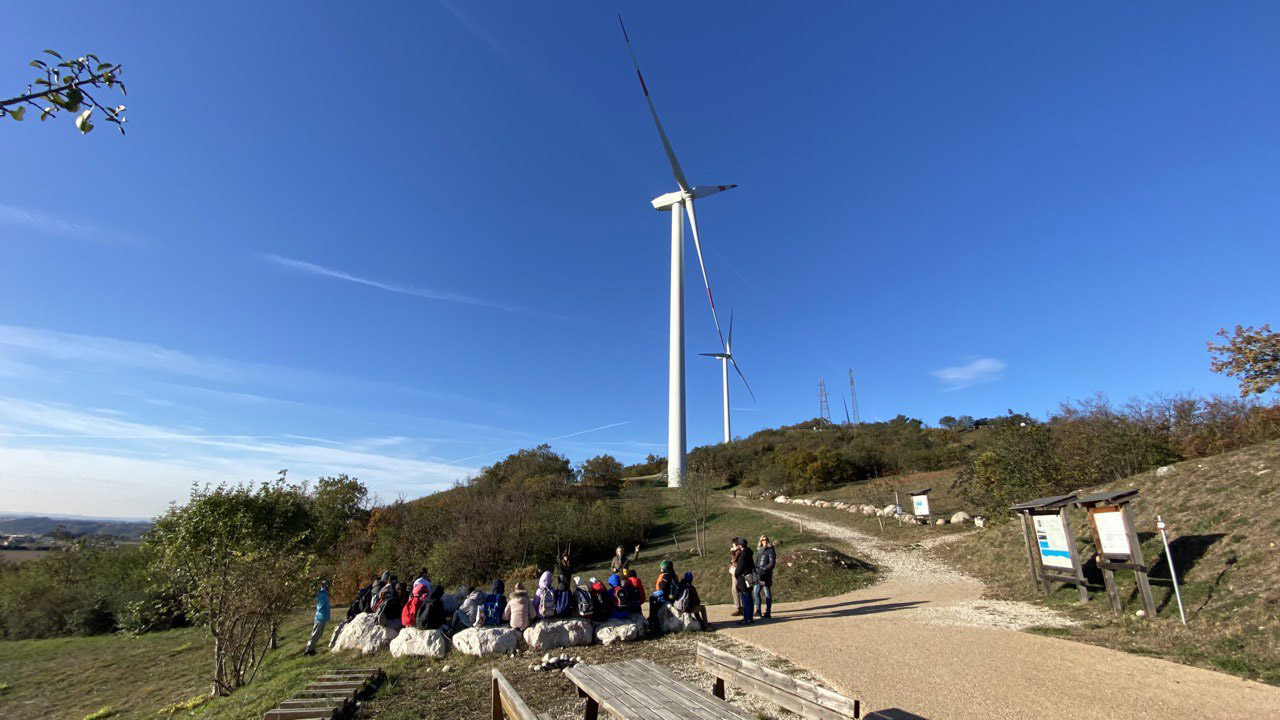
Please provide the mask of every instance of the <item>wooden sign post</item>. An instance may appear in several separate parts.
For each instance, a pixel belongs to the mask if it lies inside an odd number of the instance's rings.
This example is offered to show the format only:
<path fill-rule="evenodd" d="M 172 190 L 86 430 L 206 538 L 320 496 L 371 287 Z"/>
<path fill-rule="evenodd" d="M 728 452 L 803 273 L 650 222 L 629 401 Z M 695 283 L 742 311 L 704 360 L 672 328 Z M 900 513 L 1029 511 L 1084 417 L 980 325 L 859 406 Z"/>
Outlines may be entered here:
<path fill-rule="evenodd" d="M 1033 586 L 1047 595 L 1051 592 L 1053 581 L 1076 585 L 1081 602 L 1088 602 L 1089 596 L 1068 512 L 1076 498 L 1074 494 L 1041 498 L 1014 505 L 1011 509 L 1019 514 L 1023 529 L 1028 560 L 1031 568 Z"/>
<path fill-rule="evenodd" d="M 1097 565 L 1102 571 L 1106 588 L 1113 610 L 1122 612 L 1122 604 L 1114 580 L 1114 570 L 1134 570 L 1138 590 L 1147 616 L 1155 617 L 1156 609 L 1148 577 L 1149 569 L 1145 564 L 1138 536 L 1131 516 L 1129 504 L 1140 492 L 1136 489 L 1098 493 L 1078 499 L 1075 504 L 1087 510 L 1097 552 L 1095 556 Z"/>
<path fill-rule="evenodd" d="M 931 519 L 928 495 L 930 488 L 925 488 L 909 493 L 912 500 L 913 514 L 916 518 L 923 518 L 926 524 L 930 524 Z"/>

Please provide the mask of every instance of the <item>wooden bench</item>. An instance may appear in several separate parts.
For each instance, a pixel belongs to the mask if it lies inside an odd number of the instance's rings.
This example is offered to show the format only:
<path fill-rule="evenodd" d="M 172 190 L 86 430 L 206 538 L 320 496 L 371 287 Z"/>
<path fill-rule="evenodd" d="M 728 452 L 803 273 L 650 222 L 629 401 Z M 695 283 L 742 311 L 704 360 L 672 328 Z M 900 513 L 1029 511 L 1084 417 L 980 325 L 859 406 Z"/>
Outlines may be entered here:
<path fill-rule="evenodd" d="M 794 678 L 703 644 L 699 643 L 696 649 L 696 666 L 715 678 L 713 694 L 723 700 L 727 681 L 763 699 L 804 717 L 814 720 L 847 720 L 860 718 L 860 701 Z"/>
<path fill-rule="evenodd" d="M 534 713 L 497 668 L 491 670 L 492 687 L 491 714 L 492 720 L 503 720 L 508 717 L 517 720 L 551 720 L 551 716 L 547 714 L 538 715 Z"/>
<path fill-rule="evenodd" d="M 710 695 L 646 658 L 596 665 L 579 665 L 566 669 L 563 675 L 577 686 L 579 695 L 587 700 L 583 714 L 584 720 L 598 720 L 601 710 L 611 716 L 625 720 L 754 720 L 757 716 Z"/>

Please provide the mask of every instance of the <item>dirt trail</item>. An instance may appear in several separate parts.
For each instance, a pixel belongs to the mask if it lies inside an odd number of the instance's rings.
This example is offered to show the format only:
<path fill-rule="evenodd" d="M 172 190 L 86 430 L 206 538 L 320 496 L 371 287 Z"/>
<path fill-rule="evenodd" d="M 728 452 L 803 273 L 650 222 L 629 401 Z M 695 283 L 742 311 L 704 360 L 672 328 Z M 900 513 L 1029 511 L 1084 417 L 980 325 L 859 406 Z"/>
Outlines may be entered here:
<path fill-rule="evenodd" d="M 881 583 L 845 595 L 804 602 L 774 604 L 774 619 L 746 627 L 728 625 L 728 635 L 774 653 L 817 674 L 833 686 L 861 698 L 870 717 L 899 719 L 1002 718 L 1040 719 L 1059 717 L 1159 719 L 1174 717 L 1249 718 L 1280 717 L 1280 688 L 1171 662 L 1015 630 L 1029 627 L 1070 623 L 1058 613 L 1029 603 L 983 600 L 983 583 L 912 550 L 883 543 L 878 538 L 792 512 L 740 501 L 741 506 L 780 517 L 827 535 L 881 566 L 887 578 Z M 728 605 L 712 608 L 712 620 L 731 621 Z"/>

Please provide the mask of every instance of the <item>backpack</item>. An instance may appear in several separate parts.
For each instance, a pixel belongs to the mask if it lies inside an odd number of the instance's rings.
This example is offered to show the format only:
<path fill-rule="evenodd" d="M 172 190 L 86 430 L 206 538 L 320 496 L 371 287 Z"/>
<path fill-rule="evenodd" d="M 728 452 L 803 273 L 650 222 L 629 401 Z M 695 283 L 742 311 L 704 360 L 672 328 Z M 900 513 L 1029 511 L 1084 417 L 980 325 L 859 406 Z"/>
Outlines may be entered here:
<path fill-rule="evenodd" d="M 579 615 L 585 618 L 591 618 L 594 611 L 594 605 L 592 593 L 583 588 L 577 588 L 574 593 L 576 604 L 576 608 Z M 560 604 L 558 600 L 557 606 Z"/>
<path fill-rule="evenodd" d="M 419 610 L 426 598 L 425 594 L 413 593 L 404 604 L 401 614 L 401 621 L 402 627 L 410 627 L 413 625 Z"/>
<path fill-rule="evenodd" d="M 496 626 L 502 624 L 502 616 L 505 604 L 505 600 L 504 596 L 491 593 L 486 596 L 483 607 L 483 625 Z"/>
<path fill-rule="evenodd" d="M 593 589 L 592 594 L 593 610 L 592 619 L 596 621 L 603 621 L 607 620 L 611 617 L 612 611 L 611 599 L 607 591 L 598 591 Z"/>
<path fill-rule="evenodd" d="M 554 595 L 554 613 L 556 617 L 563 617 L 568 615 L 571 598 L 570 594 L 567 590 L 561 589 L 557 589 L 553 591 Z"/>
<path fill-rule="evenodd" d="M 689 613 L 696 609 L 700 603 L 700 598 L 696 589 L 693 585 L 682 583 L 672 604 L 675 609 L 683 613 Z"/>

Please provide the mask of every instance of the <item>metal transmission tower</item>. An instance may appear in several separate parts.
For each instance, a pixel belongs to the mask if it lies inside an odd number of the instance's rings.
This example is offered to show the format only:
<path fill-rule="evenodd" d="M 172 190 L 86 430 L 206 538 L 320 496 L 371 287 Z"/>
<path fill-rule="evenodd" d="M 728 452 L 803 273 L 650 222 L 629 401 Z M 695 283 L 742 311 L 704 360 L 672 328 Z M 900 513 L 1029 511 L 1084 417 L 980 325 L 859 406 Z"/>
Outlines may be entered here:
<path fill-rule="evenodd" d="M 851 420 L 853 424 L 861 424 L 860 414 L 858 407 L 855 385 L 852 370 L 851 368 L 849 371 L 849 378 L 852 410 L 851 415 Z"/>
<path fill-rule="evenodd" d="M 828 397 L 825 383 L 825 379 L 820 379 L 819 388 L 820 413 L 819 417 L 830 424 L 830 416 L 828 402 Z"/>

